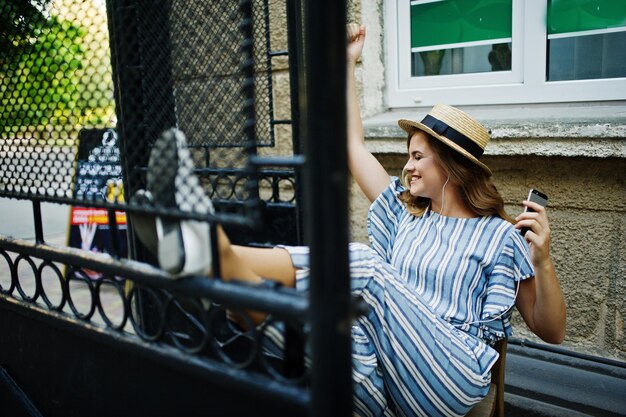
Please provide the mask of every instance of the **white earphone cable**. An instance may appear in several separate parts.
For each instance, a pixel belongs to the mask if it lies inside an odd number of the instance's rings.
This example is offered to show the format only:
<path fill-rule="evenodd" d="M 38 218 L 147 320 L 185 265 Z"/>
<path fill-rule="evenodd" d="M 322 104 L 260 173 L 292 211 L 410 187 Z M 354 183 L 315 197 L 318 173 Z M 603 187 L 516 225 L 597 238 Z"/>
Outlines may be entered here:
<path fill-rule="evenodd" d="M 442 188 L 442 204 L 441 209 L 439 214 L 442 215 L 444 209 L 445 203 L 445 188 L 449 181 L 450 177 L 448 175 L 448 177 Z"/>
<path fill-rule="evenodd" d="M 494 321 L 502 317 L 503 316 L 512 309 L 515 304 L 516 299 L 518 294 L 520 283 L 519 281 L 514 281 L 516 285 L 516 288 L 513 301 L 511 305 L 501 313 L 498 315 L 489 319 L 485 320 L 478 320 L 470 322 L 466 322 L 458 324 L 454 324 L 455 327 L 462 327 L 468 325 L 480 323 L 484 323 Z"/>

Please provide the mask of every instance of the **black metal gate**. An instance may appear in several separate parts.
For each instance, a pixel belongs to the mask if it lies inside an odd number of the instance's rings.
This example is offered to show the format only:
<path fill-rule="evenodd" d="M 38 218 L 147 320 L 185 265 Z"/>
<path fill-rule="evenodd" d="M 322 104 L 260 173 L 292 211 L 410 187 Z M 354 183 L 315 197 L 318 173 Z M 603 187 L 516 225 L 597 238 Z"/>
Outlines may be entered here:
<path fill-rule="evenodd" d="M 22 1 L 0 0 L 3 28 L 0 51 L 0 197 L 32 201 L 35 230 L 34 242 L 0 235 L 0 408 L 7 415 L 244 415 L 347 415 L 351 412 L 350 345 L 350 305 L 347 257 L 347 186 L 345 138 L 345 6 L 344 2 L 288 0 L 278 6 L 265 0 L 191 2 L 186 0 Z M 154 258 L 133 233 L 132 221 L 154 215 L 222 224 L 234 242 L 260 246 L 308 243 L 311 247 L 311 288 L 309 296 L 286 288 L 262 288 L 201 277 L 174 280 L 156 267 Z M 160 133 L 173 126 L 185 132 L 199 181 L 216 206 L 216 214 L 174 208 L 133 198 L 146 184 L 149 152 Z M 108 253 L 47 243 L 41 213 L 42 201 L 78 207 L 99 220 Z M 247 309 L 268 312 L 268 322 L 284 329 L 285 347 L 282 355 L 267 355 L 262 346 L 275 327 L 266 325 L 243 330 L 226 319 L 227 309 L 247 320 Z M 275 61 L 289 68 L 290 109 L 286 118 L 275 117 Z M 273 24 L 287 29 L 288 45 L 274 49 Z M 86 226 L 80 230 L 82 239 L 95 231 Z"/>

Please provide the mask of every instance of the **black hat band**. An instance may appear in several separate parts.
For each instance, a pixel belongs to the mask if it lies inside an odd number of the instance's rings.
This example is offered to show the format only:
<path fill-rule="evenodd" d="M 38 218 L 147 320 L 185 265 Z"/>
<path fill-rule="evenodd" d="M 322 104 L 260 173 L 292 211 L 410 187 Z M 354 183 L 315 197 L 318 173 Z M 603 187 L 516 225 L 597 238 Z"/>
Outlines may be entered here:
<path fill-rule="evenodd" d="M 484 149 L 482 148 L 466 136 L 448 125 L 444 122 L 430 115 L 426 115 L 426 116 L 421 123 L 429 128 L 439 135 L 443 136 L 460 146 L 478 160 L 482 156 Z"/>

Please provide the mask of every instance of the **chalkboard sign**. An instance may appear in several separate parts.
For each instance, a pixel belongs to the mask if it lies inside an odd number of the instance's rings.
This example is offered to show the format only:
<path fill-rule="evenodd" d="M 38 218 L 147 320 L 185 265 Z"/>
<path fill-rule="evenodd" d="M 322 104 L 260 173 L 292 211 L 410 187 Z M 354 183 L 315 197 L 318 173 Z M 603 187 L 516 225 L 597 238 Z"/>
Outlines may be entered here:
<path fill-rule="evenodd" d="M 114 129 L 84 129 L 79 132 L 79 139 L 76 166 L 76 171 L 73 192 L 75 198 L 94 201 L 124 202 L 124 196 L 122 182 L 122 174 L 117 134 Z M 82 207 L 71 207 L 68 246 L 96 252 L 114 253 L 113 237 L 109 230 L 108 213 L 106 209 Z M 119 252 L 117 255 L 125 256 L 127 252 L 126 231 L 126 216 L 124 212 L 116 211 L 115 216 L 119 231 L 117 235 Z M 85 270 L 84 272 L 91 278 L 95 279 L 101 277 L 99 273 Z"/>

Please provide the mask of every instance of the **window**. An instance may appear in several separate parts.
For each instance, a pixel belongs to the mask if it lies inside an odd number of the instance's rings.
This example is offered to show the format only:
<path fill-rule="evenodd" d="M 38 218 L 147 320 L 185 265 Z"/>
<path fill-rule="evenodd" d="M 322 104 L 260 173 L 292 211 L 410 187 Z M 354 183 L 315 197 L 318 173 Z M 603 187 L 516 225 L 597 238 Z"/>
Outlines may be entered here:
<path fill-rule="evenodd" d="M 552 81 L 626 77 L 626 4 L 623 0 L 603 1 L 568 1 L 550 0 L 548 4 L 547 33 L 548 45 L 547 80 Z"/>
<path fill-rule="evenodd" d="M 488 104 L 612 100 L 626 99 L 626 0 L 397 0 L 385 2 L 385 27 L 387 83 L 387 101 L 391 107 L 430 105 L 440 102 L 456 104 Z"/>
<path fill-rule="evenodd" d="M 472 2 L 440 1 L 416 1 L 410 3 L 410 25 L 411 77 L 415 77 L 511 70 L 512 10 L 512 0 L 485 0 L 476 5 Z"/>

